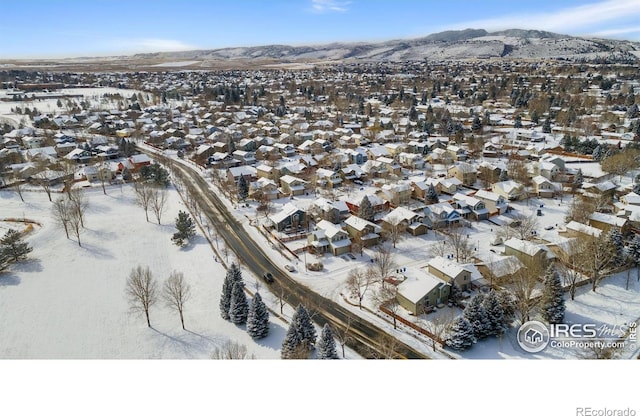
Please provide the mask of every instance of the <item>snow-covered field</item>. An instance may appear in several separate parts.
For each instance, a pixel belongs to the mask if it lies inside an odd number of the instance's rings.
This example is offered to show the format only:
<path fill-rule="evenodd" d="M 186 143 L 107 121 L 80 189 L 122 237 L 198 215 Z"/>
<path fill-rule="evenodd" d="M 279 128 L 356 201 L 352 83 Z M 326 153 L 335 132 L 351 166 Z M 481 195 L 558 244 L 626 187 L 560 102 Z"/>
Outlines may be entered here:
<path fill-rule="evenodd" d="M 214 349 L 230 339 L 246 345 L 249 352 L 262 359 L 279 358 L 281 342 L 287 327 L 280 320 L 272 318 L 271 336 L 255 343 L 243 329 L 220 318 L 218 303 L 225 270 L 214 259 L 208 241 L 199 233 L 191 244 L 182 250 L 169 241 L 175 229 L 173 225 L 179 209 L 185 209 L 176 191 L 169 192 L 169 204 L 160 224 L 145 221 L 143 209 L 135 205 L 132 188 L 111 187 L 105 197 L 100 189 L 86 191 L 89 202 L 86 229 L 81 235 L 82 248 L 74 241 L 65 239 L 64 232 L 51 221 L 51 204 L 42 192 L 27 192 L 23 204 L 15 193 L 0 191 L 0 217 L 24 217 L 38 221 L 44 225 L 26 238 L 33 247 L 29 262 L 15 264 L 0 276 L 0 313 L 3 317 L 0 323 L 0 358 L 104 359 L 189 358 L 208 358 Z M 151 308 L 152 329 L 148 329 L 142 316 L 130 314 L 125 294 L 125 282 L 132 268 L 138 265 L 148 266 L 161 284 L 172 270 L 183 272 L 192 289 L 192 297 L 185 307 L 186 332 L 181 329 L 178 315 L 159 304 Z M 253 278 L 245 276 L 247 283 Z"/>

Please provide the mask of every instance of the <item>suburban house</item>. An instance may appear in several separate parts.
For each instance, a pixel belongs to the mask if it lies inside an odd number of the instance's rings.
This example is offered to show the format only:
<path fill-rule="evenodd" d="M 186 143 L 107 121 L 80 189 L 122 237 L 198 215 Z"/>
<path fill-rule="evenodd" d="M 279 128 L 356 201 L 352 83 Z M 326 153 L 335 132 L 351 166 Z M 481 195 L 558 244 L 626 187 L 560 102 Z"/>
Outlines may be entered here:
<path fill-rule="evenodd" d="M 593 183 L 583 183 L 582 188 L 582 193 L 584 197 L 595 199 L 601 199 L 612 200 L 615 193 L 616 185 L 609 181 L 603 181 L 605 182 Z"/>
<path fill-rule="evenodd" d="M 448 170 L 448 177 L 454 177 L 461 181 L 464 186 L 472 186 L 477 180 L 477 169 L 472 165 L 468 163 L 464 162 L 459 162 L 452 166 Z"/>
<path fill-rule="evenodd" d="M 256 169 L 250 166 L 239 166 L 235 167 L 231 167 L 227 169 L 227 182 L 237 185 L 239 180 L 240 176 L 244 177 L 247 183 L 253 182 L 257 180 Z"/>
<path fill-rule="evenodd" d="M 502 214 L 508 211 L 508 202 L 506 198 L 502 195 L 493 192 L 482 190 L 478 190 L 474 195 L 475 198 L 485 203 L 485 205 L 490 215 Z"/>
<path fill-rule="evenodd" d="M 362 247 L 369 247 L 378 243 L 380 237 L 381 227 L 378 225 L 363 219 L 355 215 L 352 215 L 345 220 L 346 230 L 353 241 L 360 243 Z"/>
<path fill-rule="evenodd" d="M 380 196 L 384 200 L 388 201 L 391 206 L 397 206 L 408 203 L 410 201 L 412 193 L 412 188 L 410 183 L 401 181 L 394 184 L 387 184 L 383 185 L 381 189 L 376 192 L 376 195 Z"/>
<path fill-rule="evenodd" d="M 494 183 L 491 188 L 493 192 L 503 196 L 510 201 L 521 200 L 527 197 L 526 191 L 523 185 L 519 183 L 512 180 L 503 181 Z"/>
<path fill-rule="evenodd" d="M 460 264 L 452 260 L 440 256 L 432 258 L 428 263 L 428 272 L 450 284 L 454 284 L 463 291 L 471 289 L 472 281 L 478 280 L 482 277 L 478 270 L 474 265 L 468 264 Z"/>
<path fill-rule="evenodd" d="M 398 207 L 393 210 L 384 216 L 381 220 L 382 230 L 392 230 L 396 227 L 400 226 L 404 230 L 415 236 L 427 233 L 428 227 L 423 221 L 424 217 L 424 214 L 420 214 L 403 207 Z"/>
<path fill-rule="evenodd" d="M 320 168 L 316 170 L 316 182 L 315 180 L 316 185 L 324 188 L 326 187 L 330 188 L 334 188 L 340 186 L 342 182 L 342 179 L 339 173 L 324 168 Z"/>
<path fill-rule="evenodd" d="M 320 253 L 329 252 L 336 256 L 342 255 L 351 251 L 351 241 L 347 232 L 337 225 L 325 220 L 322 220 L 316 224 L 315 230 L 308 234 L 307 239 L 308 243 L 316 253 Z"/>
<path fill-rule="evenodd" d="M 249 196 L 255 199 L 257 195 L 260 195 L 260 198 L 265 198 L 269 200 L 273 200 L 279 198 L 280 194 L 277 184 L 273 181 L 269 179 L 265 178 L 260 178 L 256 181 L 251 183 L 250 184 Z"/>
<path fill-rule="evenodd" d="M 564 228 L 564 232 L 568 238 L 572 238 L 599 237 L 603 232 L 601 229 L 588 225 L 580 223 L 576 221 L 570 221 Z"/>
<path fill-rule="evenodd" d="M 448 202 L 442 202 L 428 205 L 424 208 L 424 215 L 425 213 L 424 221 L 427 226 L 433 229 L 438 229 L 445 228 L 460 221 L 461 217 L 457 210 Z"/>
<path fill-rule="evenodd" d="M 631 225 L 629 221 L 625 218 L 599 212 L 595 212 L 590 215 L 589 220 L 589 225 L 599 229 L 603 231 L 603 232 L 607 232 L 613 227 L 617 228 L 620 233 L 624 235 L 628 234 L 631 230 Z"/>
<path fill-rule="evenodd" d="M 286 203 L 279 212 L 269 216 L 269 219 L 274 228 L 278 231 L 296 231 L 301 229 L 306 222 L 305 212 L 291 203 Z"/>
<path fill-rule="evenodd" d="M 309 209 L 317 219 L 318 217 L 337 224 L 347 218 L 350 214 L 346 202 L 340 200 L 338 201 L 332 201 L 321 197 L 315 200 L 314 200 Z"/>
<path fill-rule="evenodd" d="M 90 151 L 80 148 L 76 148 L 68 153 L 64 158 L 70 160 L 74 161 L 78 163 L 88 163 L 90 160 L 92 156 Z"/>
<path fill-rule="evenodd" d="M 265 178 L 273 180 L 275 180 L 277 175 L 277 170 L 272 166 L 265 164 L 261 164 L 255 167 L 257 177 L 261 178 Z"/>
<path fill-rule="evenodd" d="M 532 178 L 533 190 L 535 194 L 539 197 L 546 198 L 553 198 L 555 191 L 555 187 L 553 183 L 546 177 L 541 175 L 539 175 Z"/>
<path fill-rule="evenodd" d="M 640 195 L 639 195 L 634 192 L 629 192 L 619 198 L 621 203 L 625 205 L 631 205 L 640 206 Z"/>
<path fill-rule="evenodd" d="M 436 189 L 438 193 L 443 193 L 453 195 L 458 192 L 462 185 L 463 185 L 462 181 L 455 177 L 450 178 L 442 178 L 437 180 Z"/>
<path fill-rule="evenodd" d="M 434 308 L 448 301 L 450 294 L 450 285 L 444 281 L 423 269 L 408 268 L 392 277 L 400 282 L 397 287 L 396 299 L 399 305 L 406 310 L 412 315 L 416 316 L 430 311 Z"/>
<path fill-rule="evenodd" d="M 280 177 L 280 186 L 283 194 L 293 196 L 304 195 L 306 187 L 308 183 L 305 181 L 296 177 L 289 175 L 285 175 Z"/>
<path fill-rule="evenodd" d="M 477 198 L 459 193 L 458 193 L 453 196 L 453 203 L 461 214 L 463 218 L 467 219 L 472 218 L 478 221 L 488 219 L 489 215 L 489 212 L 484 202 Z"/>
<path fill-rule="evenodd" d="M 510 238 L 504 242 L 505 251 L 505 255 L 512 255 L 519 259 L 526 267 L 538 267 L 542 270 L 546 269 L 550 262 L 556 256 L 544 245 L 516 238 Z"/>

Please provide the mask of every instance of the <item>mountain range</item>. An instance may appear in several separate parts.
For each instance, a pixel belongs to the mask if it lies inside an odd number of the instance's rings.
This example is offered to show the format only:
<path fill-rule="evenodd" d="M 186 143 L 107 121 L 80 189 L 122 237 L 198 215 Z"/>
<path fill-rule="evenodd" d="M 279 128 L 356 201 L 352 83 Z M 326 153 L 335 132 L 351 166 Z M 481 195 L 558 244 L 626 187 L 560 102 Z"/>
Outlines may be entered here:
<path fill-rule="evenodd" d="M 424 60 L 453 60 L 499 58 L 508 59 L 550 59 L 583 60 L 610 59 L 629 61 L 640 59 L 640 43 L 631 41 L 578 37 L 542 31 L 514 29 L 492 32 L 480 28 L 436 33 L 421 38 L 392 40 L 380 42 L 340 42 L 318 45 L 297 46 L 279 45 L 269 45 L 249 47 L 234 47 L 218 49 L 138 54 L 128 58 L 137 59 L 165 61 L 172 60 L 190 60 L 202 63 L 221 60 L 243 61 L 310 62 L 328 61 L 351 62 L 415 61 Z"/>

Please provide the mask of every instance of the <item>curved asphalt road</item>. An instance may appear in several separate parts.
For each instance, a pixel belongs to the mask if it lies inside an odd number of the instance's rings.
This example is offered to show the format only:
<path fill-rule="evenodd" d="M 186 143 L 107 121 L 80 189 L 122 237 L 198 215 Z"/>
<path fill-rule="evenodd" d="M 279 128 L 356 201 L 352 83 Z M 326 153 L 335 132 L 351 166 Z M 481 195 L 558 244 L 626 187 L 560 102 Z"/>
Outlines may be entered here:
<path fill-rule="evenodd" d="M 243 227 L 230 213 L 215 193 L 211 192 L 208 184 L 203 177 L 192 169 L 166 157 L 152 152 L 146 152 L 149 156 L 158 160 L 166 165 L 170 164 L 175 167 L 174 173 L 179 175 L 192 194 L 199 197 L 202 212 L 216 228 L 227 244 L 256 276 L 261 276 L 266 271 L 271 271 L 276 281 L 266 286 L 274 293 L 284 292 L 288 303 L 292 305 L 302 304 L 306 306 L 310 304 L 316 306 L 316 312 L 313 316 L 314 321 L 321 326 L 328 322 L 332 327 L 343 330 L 350 321 L 349 335 L 352 340 L 346 344 L 365 358 L 377 358 L 389 355 L 388 347 L 380 346 L 380 340 L 390 336 L 373 324 L 359 317 L 333 301 L 325 298 L 291 278 L 278 267 L 255 241 L 251 238 Z M 394 350 L 398 358 L 417 359 L 430 358 L 398 340 L 393 340 Z"/>

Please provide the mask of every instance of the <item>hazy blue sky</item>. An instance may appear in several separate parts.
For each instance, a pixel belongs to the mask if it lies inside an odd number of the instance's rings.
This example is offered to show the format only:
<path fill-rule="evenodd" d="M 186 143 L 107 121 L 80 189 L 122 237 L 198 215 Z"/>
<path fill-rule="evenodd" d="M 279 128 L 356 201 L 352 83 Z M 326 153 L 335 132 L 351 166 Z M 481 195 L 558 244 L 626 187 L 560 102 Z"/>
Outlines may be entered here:
<path fill-rule="evenodd" d="M 92 56 L 127 54 L 142 52 L 168 51 L 276 44 L 312 44 L 336 41 L 364 41 L 419 37 L 443 30 L 473 28 L 492 30 L 515 28 L 548 30 L 560 33 L 640 40 L 640 0 L 602 0 L 584 1 L 532 0 L 528 1 L 464 0 L 433 1 L 421 0 L 196 0 L 171 1 L 160 0 L 0 0 L 0 58 Z"/>

